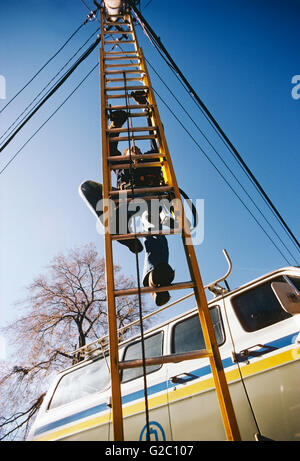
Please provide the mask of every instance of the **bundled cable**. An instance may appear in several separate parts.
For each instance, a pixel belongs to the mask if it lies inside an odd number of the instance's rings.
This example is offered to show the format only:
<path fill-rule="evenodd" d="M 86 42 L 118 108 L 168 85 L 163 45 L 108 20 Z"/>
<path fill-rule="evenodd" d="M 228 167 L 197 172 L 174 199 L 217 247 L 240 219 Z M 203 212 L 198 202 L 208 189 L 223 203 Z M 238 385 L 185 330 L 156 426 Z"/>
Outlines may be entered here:
<path fill-rule="evenodd" d="M 26 118 L 11 135 L 7 141 L 0 147 L 0 152 L 2 152 L 17 134 L 27 123 L 33 116 L 46 102 L 63 84 L 70 76 L 83 61 L 89 56 L 99 43 L 101 39 L 100 35 L 95 41 L 85 52 L 64 75 L 52 89 L 48 93 L 40 102 L 31 112 Z"/>
<path fill-rule="evenodd" d="M 91 15 L 88 15 L 84 22 L 80 24 L 77 28 L 69 37 L 60 48 L 56 51 L 54 55 L 50 57 L 47 61 L 30 79 L 7 103 L 0 112 L 0 114 L 4 111 L 19 94 L 33 81 L 50 62 L 60 53 L 71 40 L 88 21 L 91 20 Z"/>
<path fill-rule="evenodd" d="M 300 248 L 300 244 L 295 236 L 281 215 L 249 168 L 244 161 L 239 153 L 220 126 L 193 88 L 178 67 L 162 43 L 159 37 L 155 33 L 151 27 L 131 0 L 127 1 L 134 12 L 144 31 L 161 56 L 174 73 L 185 89 L 192 98 L 216 132 L 242 168 L 250 180 L 255 186 L 280 223 L 299 251 Z"/>
<path fill-rule="evenodd" d="M 62 72 L 70 63 L 91 39 L 99 30 L 99 28 L 94 32 L 92 33 L 84 43 L 80 47 L 71 57 L 59 70 L 42 89 L 27 106 L 22 112 L 0 137 L 0 141 L 3 143 L 7 139 L 8 139 L 13 130 L 12 131 L 13 128 L 21 118 L 23 116 L 24 116 L 18 125 L 26 118 L 26 113 L 34 103 L 38 100 L 37 105 L 41 99 L 39 101 L 38 99 L 42 94 L 50 85 Z M 3 137 L 5 139 L 2 141 Z M 53 88 L 54 84 L 52 87 Z"/>
<path fill-rule="evenodd" d="M 26 146 L 36 135 L 50 120 L 60 109 L 71 97 L 78 89 L 91 74 L 99 65 L 99 63 L 97 63 L 80 82 L 75 88 L 64 100 L 55 110 L 30 137 L 13 156 L 0 171 L 1 175 L 6 169 L 20 153 Z"/>

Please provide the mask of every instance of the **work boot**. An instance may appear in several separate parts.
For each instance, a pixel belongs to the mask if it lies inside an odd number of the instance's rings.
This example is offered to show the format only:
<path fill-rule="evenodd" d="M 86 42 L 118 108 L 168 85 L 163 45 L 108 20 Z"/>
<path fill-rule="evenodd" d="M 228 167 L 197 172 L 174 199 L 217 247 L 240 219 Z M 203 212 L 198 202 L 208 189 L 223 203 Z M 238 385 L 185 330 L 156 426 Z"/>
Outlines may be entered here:
<path fill-rule="evenodd" d="M 103 212 L 97 209 L 97 205 L 98 203 L 102 198 L 102 185 L 94 181 L 89 180 L 84 182 L 79 186 L 79 194 L 80 196 L 85 202 L 89 208 L 96 217 L 101 218 L 103 213 Z"/>
<path fill-rule="evenodd" d="M 175 273 L 169 264 L 165 263 L 161 263 L 156 266 L 149 274 L 148 281 L 150 287 L 157 287 L 170 285 L 174 278 Z M 170 295 L 168 291 L 163 292 L 155 292 L 151 294 L 157 306 L 161 306 L 167 303 L 170 299 Z"/>
<path fill-rule="evenodd" d="M 139 104 L 147 105 L 147 93 L 143 90 L 136 90 L 138 91 L 131 92 L 131 97 Z"/>
<path fill-rule="evenodd" d="M 79 187 L 79 194 L 84 201 L 95 216 L 103 223 L 103 212 L 101 208 L 97 209 L 97 204 L 102 198 L 102 185 L 94 181 L 89 180 L 82 183 Z M 118 240 L 119 243 L 128 247 L 129 250 L 133 253 L 138 253 L 143 251 L 143 246 L 139 239 L 130 239 Z"/>
<path fill-rule="evenodd" d="M 134 239 L 118 240 L 118 242 L 128 247 L 129 250 L 133 253 L 139 253 L 143 251 L 143 246 L 139 239 L 137 238 Z"/>
<path fill-rule="evenodd" d="M 109 117 L 112 122 L 110 128 L 114 128 L 112 127 L 118 128 L 122 126 L 124 124 L 128 117 L 128 115 L 125 111 L 121 110 L 118 110 L 111 112 Z"/>

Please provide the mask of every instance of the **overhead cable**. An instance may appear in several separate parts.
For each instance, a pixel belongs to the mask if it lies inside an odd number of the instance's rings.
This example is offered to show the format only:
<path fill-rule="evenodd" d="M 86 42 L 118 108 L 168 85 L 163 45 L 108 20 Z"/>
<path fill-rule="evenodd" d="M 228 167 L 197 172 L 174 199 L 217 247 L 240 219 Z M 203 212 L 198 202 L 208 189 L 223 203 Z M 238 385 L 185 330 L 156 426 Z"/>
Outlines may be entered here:
<path fill-rule="evenodd" d="M 0 111 L 0 114 L 4 111 L 19 94 L 33 81 L 48 64 L 61 52 L 70 41 L 79 31 L 90 19 L 89 14 L 88 16 L 84 21 L 84 22 L 80 24 L 77 28 L 69 37 L 60 48 L 56 51 L 54 55 L 50 57 L 47 61 L 30 79 L 18 92 L 14 95 Z"/>
<path fill-rule="evenodd" d="M 149 61 L 149 60 L 145 58 L 146 62 L 152 69 L 168 90 L 202 135 L 234 178 L 263 218 L 270 227 L 282 245 L 293 260 L 297 265 L 298 262 L 277 232 L 272 225 L 267 219 L 263 213 L 258 207 L 255 202 L 238 179 L 234 173 L 226 163 L 209 140 L 205 134 L 200 128 L 189 114 L 182 104 L 158 73 Z M 291 265 L 290 261 L 285 257 L 276 244 L 272 239 L 267 233 L 267 232 L 258 221 L 249 208 L 244 202 L 238 194 L 233 188 L 219 169 L 209 157 L 196 140 L 186 128 L 183 124 L 171 109 L 168 105 L 154 88 L 153 89 L 154 91 L 161 100 L 179 123 L 188 134 L 196 145 L 200 149 L 207 159 L 216 170 L 245 208 L 253 218 L 255 221 L 271 241 L 284 259 L 288 265 Z M 123 50 L 119 43 L 118 47 L 119 47 L 122 52 Z"/>
<path fill-rule="evenodd" d="M 33 116 L 46 102 L 62 85 L 70 76 L 76 69 L 91 53 L 96 47 L 99 43 L 102 37 L 98 37 L 95 41 L 85 52 L 64 75 L 54 87 L 47 94 L 41 101 L 31 112 L 12 134 L 9 138 L 0 148 L 1 153 L 8 145 L 17 134 L 24 126 Z"/>
<path fill-rule="evenodd" d="M 93 32 L 83 44 L 77 50 L 59 70 L 42 89 L 26 107 L 22 112 L 0 137 L 0 141 L 1 140 L 5 137 L 4 141 L 1 142 L 4 142 L 9 136 L 9 132 L 16 124 L 20 119 L 27 111 L 39 97 L 61 73 L 67 66 L 84 47 L 99 30 L 99 28 L 97 28 L 95 32 Z M 25 115 L 24 117 L 19 124 L 25 119 Z M 40 99 L 38 102 L 41 101 Z M 6 137 L 4 136 L 7 135 Z"/>
<path fill-rule="evenodd" d="M 251 211 L 243 201 L 239 194 L 235 191 L 224 175 L 209 157 L 205 151 L 200 145 L 190 132 L 184 125 L 182 121 L 181 121 L 170 107 L 158 93 L 153 89 L 159 98 L 167 108 L 193 141 L 202 152 L 206 158 L 226 183 L 231 190 L 234 194 L 247 210 L 255 221 L 275 247 L 281 255 L 288 265 L 291 265 L 289 261 L 286 257 L 282 252 L 278 246 L 262 226 L 254 215 Z"/>
<path fill-rule="evenodd" d="M 30 137 L 13 156 L 0 171 L 0 176 L 7 168 L 20 153 L 25 147 L 36 135 L 50 120 L 70 98 L 78 89 L 91 74 L 99 65 L 99 63 L 97 63 L 80 82 L 74 89 L 64 100 L 57 108 L 37 130 Z"/>
<path fill-rule="evenodd" d="M 289 254 L 296 264 L 298 264 L 296 259 L 283 241 L 274 227 L 268 220 L 263 212 L 259 208 L 254 199 L 253 199 L 232 170 L 226 163 L 220 154 L 216 149 L 203 131 L 195 121 L 190 115 L 181 102 L 176 96 L 166 83 L 164 79 L 161 78 L 159 74 L 152 65 L 149 60 L 145 58 L 148 64 L 156 75 L 167 89 L 191 121 L 204 138 L 206 141 L 216 154 L 225 167 L 231 174 L 236 181 L 252 203 L 257 210 L 265 221 L 270 227 L 282 245 Z M 158 95 L 163 102 L 164 102 L 162 98 Z M 215 166 L 212 161 L 211 162 L 215 168 Z"/>
<path fill-rule="evenodd" d="M 246 164 L 239 153 L 220 126 L 188 81 L 176 64 L 162 43 L 159 37 L 155 33 L 151 27 L 131 0 L 128 0 L 128 2 L 142 26 L 149 33 L 159 49 L 164 56 L 167 63 L 173 70 L 185 85 L 187 91 L 192 98 L 199 106 L 208 118 L 223 140 L 227 146 L 235 156 L 259 191 L 275 214 L 295 244 L 300 250 L 300 244 L 295 236 L 285 221 L 260 184 Z"/>

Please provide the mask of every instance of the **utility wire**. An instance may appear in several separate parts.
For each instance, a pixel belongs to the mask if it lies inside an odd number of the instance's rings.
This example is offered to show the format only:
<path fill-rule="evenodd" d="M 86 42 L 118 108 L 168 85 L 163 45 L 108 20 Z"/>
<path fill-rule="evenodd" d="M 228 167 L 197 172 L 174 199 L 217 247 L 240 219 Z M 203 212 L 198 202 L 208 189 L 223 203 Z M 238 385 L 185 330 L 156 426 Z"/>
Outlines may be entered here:
<path fill-rule="evenodd" d="M 245 193 L 261 215 L 273 231 L 282 245 L 286 250 L 294 261 L 298 264 L 296 259 L 282 240 L 272 225 L 267 219 L 262 212 L 240 182 L 236 176 L 226 163 L 221 156 L 214 147 L 205 134 L 196 123 L 192 118 L 184 107 L 175 95 L 156 71 L 149 61 L 145 58 L 147 63 L 163 83 L 174 98 L 206 140 L 225 166 L 236 180 Z M 257 220 L 243 201 L 226 179 L 225 177 L 197 142 L 183 124 L 166 103 L 163 99 L 153 87 L 154 91 L 157 95 L 162 101 L 175 118 L 188 134 L 198 147 L 203 153 L 207 159 L 216 170 L 232 191 L 238 198 L 242 204 L 250 214 L 259 226 L 268 237 L 274 245 L 284 259 L 288 265 L 292 265 L 280 250 L 276 244 L 267 233 L 267 232 Z M 123 50 L 119 43 L 118 47 L 119 47 L 122 52 Z"/>
<path fill-rule="evenodd" d="M 146 6 L 150 6 L 149 5 L 152 1 L 153 0 L 149 0 L 145 6 L 142 8 L 145 9 L 148 7 Z"/>
<path fill-rule="evenodd" d="M 95 32 L 89 36 L 89 37 L 83 44 L 72 56 L 59 70 L 49 82 L 43 88 L 23 111 L 15 120 L 6 130 L 0 137 L 1 141 L 5 136 L 16 124 L 20 119 L 33 104 L 38 98 L 49 86 L 67 66 L 82 49 L 99 30 L 99 28 L 97 28 Z M 4 140 L 4 141 L 9 137 L 9 133 Z M 25 118 L 25 116 L 22 120 L 22 122 Z"/>
<path fill-rule="evenodd" d="M 172 95 L 177 102 L 188 116 L 193 123 L 215 152 L 225 166 L 236 180 L 245 193 L 258 211 L 273 231 L 282 245 L 289 254 L 292 259 L 298 264 L 296 259 L 285 244 L 272 225 L 267 219 L 259 208 L 241 183 L 236 176 L 223 159 L 221 155 L 217 151 L 204 133 L 191 117 L 175 95 L 174 94 L 162 79 L 148 60 L 145 58 L 147 62 Z M 166 103 L 156 90 L 154 90 L 155 92 L 162 101 L 192 139 L 203 153 L 207 159 L 212 165 L 237 197 L 259 226 L 271 241 L 288 265 L 292 265 L 290 263 L 276 244 L 259 222 L 250 210 L 230 184 L 225 177 L 209 157 L 207 153 L 205 152 L 186 128 Z M 118 45 L 121 50 L 122 52 L 122 47 Z"/>
<path fill-rule="evenodd" d="M 85 7 L 91 11 L 89 7 L 85 1 L 84 0 L 80 0 L 81 2 Z"/>
<path fill-rule="evenodd" d="M 74 89 L 64 100 L 57 108 L 47 119 L 33 134 L 22 146 L 5 165 L 0 172 L 0 176 L 6 169 L 21 152 L 24 148 L 35 136 L 50 120 L 71 97 L 78 89 L 91 74 L 99 65 L 99 63 L 97 63 L 80 82 Z"/>
<path fill-rule="evenodd" d="M 128 2 L 141 24 L 142 28 L 148 32 L 146 35 L 150 34 L 152 39 L 151 42 L 155 41 L 155 47 L 160 50 L 160 54 L 168 65 L 177 76 L 177 78 L 181 80 L 184 85 L 187 92 L 202 110 L 206 115 L 225 144 L 227 148 L 229 148 L 239 162 L 242 167 L 264 198 L 296 245 L 300 250 L 300 244 L 291 230 L 264 190 L 257 180 L 240 155 L 218 123 L 182 73 L 165 48 L 162 43 L 159 37 L 158 37 L 142 15 L 140 11 L 136 8 L 132 1 L 128 0 Z"/>
<path fill-rule="evenodd" d="M 210 163 L 216 170 L 234 194 L 247 210 L 255 221 L 275 247 L 281 255 L 288 265 L 290 265 L 290 263 L 286 257 L 274 241 L 262 226 L 257 219 L 238 194 L 233 188 L 226 178 L 222 173 L 212 161 L 204 150 L 197 141 L 191 134 L 189 130 L 185 127 L 183 123 L 175 114 L 170 107 L 158 93 L 153 89 L 159 98 L 171 113 L 173 116 L 182 127 L 197 146 L 202 152 L 206 158 Z"/>
<path fill-rule="evenodd" d="M 259 208 L 252 197 L 249 194 L 245 188 L 241 183 L 235 174 L 232 170 L 226 163 L 220 154 L 213 145 L 203 131 L 191 116 L 179 100 L 159 74 L 148 60 L 145 57 L 145 59 L 150 67 L 170 93 L 176 101 L 204 138 L 216 154 L 220 160 L 227 169 L 231 174 L 257 210 L 270 227 L 279 240 L 296 264 L 298 264 L 298 262 L 292 254 L 288 247 L 285 244 L 275 229 L 272 225 L 267 219 L 263 212 Z"/>
<path fill-rule="evenodd" d="M 90 14 L 92 14 L 94 19 L 95 19 L 100 23 L 99 17 L 98 19 L 96 15 L 98 9 L 100 9 L 100 5 L 96 2 L 98 1 L 94 1 L 94 3 L 97 7 L 93 12 L 88 5 L 84 0 L 80 0 L 80 1 L 82 4 L 83 5 L 90 11 Z"/>
<path fill-rule="evenodd" d="M 48 64 L 61 52 L 70 41 L 79 31 L 89 20 L 89 17 L 87 17 L 84 22 L 80 24 L 77 28 L 69 37 L 63 45 L 58 49 L 54 55 L 50 57 L 46 63 L 41 67 L 19 91 L 14 95 L 2 109 L 0 112 L 0 114 L 4 111 L 19 94 L 32 82 Z"/>
<path fill-rule="evenodd" d="M 17 134 L 33 116 L 46 102 L 59 88 L 70 76 L 76 69 L 91 53 L 96 47 L 100 41 L 102 37 L 98 37 L 95 41 L 85 52 L 74 64 L 69 70 L 59 81 L 48 93 L 31 112 L 12 134 L 9 138 L 0 148 L 1 153 L 8 145 Z"/>

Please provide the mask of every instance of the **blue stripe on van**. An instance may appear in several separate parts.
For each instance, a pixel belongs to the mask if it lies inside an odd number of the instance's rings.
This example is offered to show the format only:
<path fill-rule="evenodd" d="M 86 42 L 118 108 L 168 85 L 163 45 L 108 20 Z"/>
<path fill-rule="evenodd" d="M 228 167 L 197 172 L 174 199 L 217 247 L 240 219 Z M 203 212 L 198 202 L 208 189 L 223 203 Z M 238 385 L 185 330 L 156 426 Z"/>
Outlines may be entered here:
<path fill-rule="evenodd" d="M 35 436 L 59 427 L 93 415 L 107 410 L 107 404 L 101 404 L 65 417 L 40 427 L 35 430 L 34 434 Z M 279 349 L 290 345 L 294 343 L 299 332 L 297 332 L 292 334 L 265 344 L 264 346 L 271 346 Z M 189 372 L 186 378 L 183 382 L 188 382 L 202 377 L 211 373 L 211 368 L 209 365 Z M 165 381 L 152 386 L 147 389 L 148 396 L 167 390 L 168 387 L 176 385 L 170 381 Z M 144 390 L 142 389 L 122 397 L 122 403 L 126 404 L 144 397 Z M 225 369 L 234 365 L 234 363 L 230 357 L 222 360 L 223 368 Z"/>
<path fill-rule="evenodd" d="M 75 413 L 74 414 L 60 419 L 53 422 L 40 427 L 35 430 L 34 435 L 38 435 L 39 434 L 70 423 L 86 417 L 91 416 L 97 413 L 100 413 L 107 409 L 107 405 L 105 404 L 101 404 L 79 412 Z"/>

